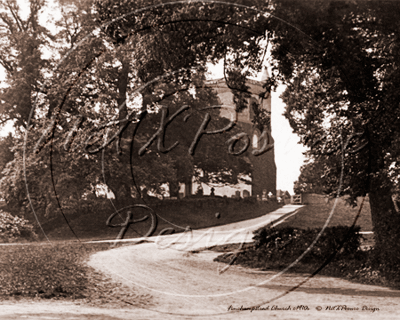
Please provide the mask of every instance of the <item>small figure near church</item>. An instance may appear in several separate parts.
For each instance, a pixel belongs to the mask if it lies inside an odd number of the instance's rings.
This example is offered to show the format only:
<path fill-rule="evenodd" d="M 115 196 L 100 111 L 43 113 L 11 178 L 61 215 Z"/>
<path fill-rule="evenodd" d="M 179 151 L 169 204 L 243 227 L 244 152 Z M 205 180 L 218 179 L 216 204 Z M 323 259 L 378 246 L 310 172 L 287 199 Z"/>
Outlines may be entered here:
<path fill-rule="evenodd" d="M 212 186 L 210 196 L 215 196 L 215 192 L 214 194 L 215 190 Z"/>
<path fill-rule="evenodd" d="M 196 192 L 196 195 L 201 196 L 203 196 L 204 191 L 203 190 L 203 189 L 201 185 L 200 184 Z"/>

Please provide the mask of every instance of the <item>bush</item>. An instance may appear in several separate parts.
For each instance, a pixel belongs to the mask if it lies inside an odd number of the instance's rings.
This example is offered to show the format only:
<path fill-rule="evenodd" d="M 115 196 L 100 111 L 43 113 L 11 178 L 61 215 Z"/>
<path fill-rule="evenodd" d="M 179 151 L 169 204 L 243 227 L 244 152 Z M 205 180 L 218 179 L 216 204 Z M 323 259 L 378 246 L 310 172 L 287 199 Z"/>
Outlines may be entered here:
<path fill-rule="evenodd" d="M 352 228 L 344 226 L 326 228 L 317 241 L 314 243 L 322 228 L 317 228 L 305 230 L 288 227 L 278 229 L 270 228 L 262 228 L 254 232 L 254 248 L 243 252 L 242 256 L 238 256 L 238 261 L 249 261 L 257 267 L 276 267 L 277 265 L 286 265 L 294 261 L 294 259 L 299 257 L 308 249 L 307 254 L 302 258 L 302 263 L 322 263 L 335 254 L 335 260 L 346 259 L 358 259 L 360 252 L 359 248 L 362 237 L 359 233 L 359 227 Z M 313 243 L 313 247 L 309 250 Z"/>
<path fill-rule="evenodd" d="M 388 273 L 384 261 L 380 260 L 375 249 L 360 250 L 359 245 L 362 237 L 358 234 L 359 228 L 341 227 L 331 227 L 325 229 L 321 236 L 310 251 L 297 263 L 291 267 L 290 272 L 311 273 L 318 272 L 324 275 L 339 277 L 366 284 L 389 286 L 396 289 L 400 289 L 400 278 L 398 272 Z M 321 228 L 307 230 L 282 227 L 278 229 L 261 228 L 255 232 L 253 245 L 249 245 L 237 254 L 230 252 L 221 255 L 214 259 L 216 261 L 241 265 L 245 267 L 258 268 L 265 270 L 281 270 L 287 267 L 303 254 L 315 240 Z"/>
<path fill-rule="evenodd" d="M 36 240 L 37 236 L 34 231 L 34 227 L 26 220 L 17 216 L 13 216 L 9 213 L 2 210 L 0 210 L 0 242 L 14 242 L 22 239 L 29 240 Z"/>

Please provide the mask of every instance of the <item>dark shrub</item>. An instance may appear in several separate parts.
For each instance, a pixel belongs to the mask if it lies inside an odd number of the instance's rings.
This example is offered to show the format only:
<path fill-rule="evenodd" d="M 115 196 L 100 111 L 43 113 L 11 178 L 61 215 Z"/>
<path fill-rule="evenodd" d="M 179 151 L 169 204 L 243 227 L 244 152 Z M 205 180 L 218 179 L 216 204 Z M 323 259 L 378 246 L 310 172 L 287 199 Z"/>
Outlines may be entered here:
<path fill-rule="evenodd" d="M 284 261 L 299 257 L 302 254 L 313 245 L 302 261 L 306 262 L 317 261 L 323 261 L 335 253 L 336 258 L 341 257 L 355 258 L 358 252 L 362 237 L 359 233 L 360 227 L 351 228 L 346 226 L 339 226 L 337 227 L 330 227 L 325 229 L 318 239 L 318 236 L 322 229 L 320 228 L 304 230 L 288 227 L 280 229 L 270 228 L 262 228 L 254 232 L 255 249 L 261 251 L 271 259 L 273 254 L 276 260 L 279 256 Z"/>

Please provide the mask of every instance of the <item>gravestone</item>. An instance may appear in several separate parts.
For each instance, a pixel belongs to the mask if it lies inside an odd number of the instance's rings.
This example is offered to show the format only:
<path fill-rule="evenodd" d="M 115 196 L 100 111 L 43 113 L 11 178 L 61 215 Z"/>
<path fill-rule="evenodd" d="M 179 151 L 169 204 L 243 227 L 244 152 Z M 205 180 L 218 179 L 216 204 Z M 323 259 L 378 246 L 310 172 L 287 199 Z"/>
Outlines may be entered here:
<path fill-rule="evenodd" d="M 267 190 L 264 189 L 262 193 L 262 198 L 261 196 L 262 201 L 268 201 Z"/>

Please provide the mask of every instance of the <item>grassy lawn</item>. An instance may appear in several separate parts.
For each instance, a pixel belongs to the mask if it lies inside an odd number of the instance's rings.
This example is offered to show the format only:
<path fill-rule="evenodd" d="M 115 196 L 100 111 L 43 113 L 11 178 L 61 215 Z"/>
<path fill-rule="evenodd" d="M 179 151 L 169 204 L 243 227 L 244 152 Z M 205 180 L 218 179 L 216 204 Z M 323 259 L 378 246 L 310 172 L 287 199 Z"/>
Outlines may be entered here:
<path fill-rule="evenodd" d="M 215 201 L 206 198 L 199 199 L 176 201 L 162 201 L 149 205 L 157 216 L 157 227 L 153 235 L 158 235 L 164 228 L 172 228 L 177 232 L 183 232 L 187 226 L 194 229 L 217 226 L 254 218 L 261 216 L 277 209 L 281 206 L 274 202 L 252 202 L 241 199 L 216 199 Z M 83 210 L 78 214 L 74 216 L 67 216 L 71 228 L 79 239 L 88 240 L 115 239 L 121 230 L 121 226 L 113 228 L 106 225 L 106 221 L 115 210 L 111 207 L 109 202 L 105 202 L 105 206 L 110 206 L 110 208 L 105 209 L 94 212 L 87 212 Z M 41 221 L 47 236 L 52 240 L 74 240 L 76 238 L 60 214 L 54 219 L 50 221 Z M 150 228 L 152 220 L 148 219 L 140 223 L 131 224 L 128 229 L 124 238 L 134 238 L 144 236 Z M 145 209 L 139 208 L 134 211 L 134 219 L 142 218 L 150 213 Z M 125 221 L 127 212 L 123 211 L 120 216 L 116 215 L 112 222 L 114 224 L 119 224 Z M 39 236 L 43 235 L 38 232 Z"/>
<path fill-rule="evenodd" d="M 362 208 L 360 198 L 356 207 L 351 207 L 343 199 L 338 199 L 338 201 L 332 200 L 325 204 L 313 204 L 307 205 L 300 209 L 297 214 L 285 220 L 283 223 L 279 224 L 279 228 L 291 227 L 305 230 L 309 228 L 322 228 L 325 224 L 328 218 L 330 217 L 328 227 L 341 226 L 352 226 L 355 221 L 355 226 L 360 226 L 360 232 L 369 232 L 373 230 L 372 225 L 370 209 L 368 201 L 364 201 Z M 362 245 L 371 246 L 373 245 L 373 234 L 363 234 Z"/>
<path fill-rule="evenodd" d="M 354 208 L 350 206 L 342 199 L 338 199 L 336 203 L 335 200 L 330 200 L 329 203 L 323 204 L 313 204 L 307 205 L 300 209 L 297 214 L 284 221 L 280 226 L 283 227 L 292 227 L 301 229 L 314 228 L 322 228 L 332 212 L 332 214 L 328 226 L 351 226 L 354 222 L 359 212 L 361 201 L 358 201 L 358 205 Z M 355 224 L 361 227 L 361 231 L 372 231 L 372 225 L 369 202 L 365 201 L 363 205 L 359 216 Z"/>
<path fill-rule="evenodd" d="M 96 272 L 84 263 L 91 253 L 109 249 L 109 244 L 85 244 L 61 242 L 57 243 L 38 243 L 22 245 L 0 246 L 1 263 L 0 276 L 0 300 L 27 298 L 48 299 L 67 299 L 80 300 L 87 303 L 100 306 L 108 303 L 119 304 L 124 306 L 146 304 L 150 303 L 150 298 L 137 295 L 131 289 L 116 283 Z M 123 297 L 123 301 L 119 298 Z"/>

